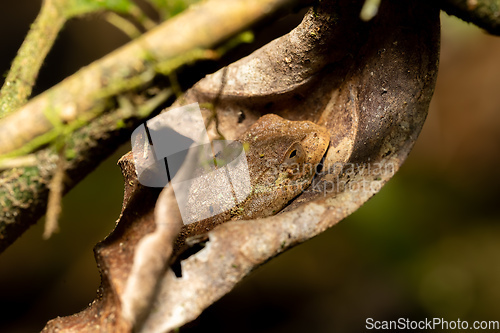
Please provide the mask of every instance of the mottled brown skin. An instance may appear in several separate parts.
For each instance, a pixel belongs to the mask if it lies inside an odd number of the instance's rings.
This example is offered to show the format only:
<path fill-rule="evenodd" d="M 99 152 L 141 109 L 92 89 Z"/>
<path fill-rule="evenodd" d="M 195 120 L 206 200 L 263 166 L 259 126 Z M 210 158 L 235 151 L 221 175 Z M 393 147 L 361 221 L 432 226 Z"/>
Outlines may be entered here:
<path fill-rule="evenodd" d="M 262 117 L 249 128 L 238 141 L 242 143 L 247 149 L 246 154 L 252 190 L 249 196 L 243 201 L 230 210 L 203 220 L 183 226 L 175 245 L 176 251 L 183 247 L 187 238 L 203 234 L 220 224 L 231 220 L 252 219 L 270 216 L 275 214 L 285 207 L 288 203 L 310 185 L 314 174 L 314 169 L 326 152 L 329 143 L 330 135 L 325 128 L 308 121 L 290 121 L 273 114 L 269 114 Z M 203 185 L 192 184 L 191 189 L 198 187 L 197 193 Z M 200 206 L 191 198 L 195 202 L 188 203 L 195 207 Z"/>

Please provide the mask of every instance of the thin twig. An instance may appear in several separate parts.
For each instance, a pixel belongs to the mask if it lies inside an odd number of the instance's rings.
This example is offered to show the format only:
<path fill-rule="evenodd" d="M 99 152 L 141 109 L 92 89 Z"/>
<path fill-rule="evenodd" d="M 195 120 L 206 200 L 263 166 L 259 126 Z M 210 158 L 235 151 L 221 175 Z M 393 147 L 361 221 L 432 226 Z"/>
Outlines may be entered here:
<path fill-rule="evenodd" d="M 0 171 L 3 170 L 14 168 L 18 168 L 29 167 L 35 166 L 37 162 L 36 156 L 32 154 L 28 155 L 26 155 L 18 157 L 7 159 L 1 159 L 0 162 Z"/>
<path fill-rule="evenodd" d="M 57 232 L 59 228 L 58 226 L 58 222 L 62 209 L 62 199 L 64 188 L 65 166 L 66 161 L 64 151 L 65 151 L 63 146 L 58 153 L 58 159 L 56 171 L 49 185 L 49 193 L 46 216 L 45 225 L 43 236 L 44 239 L 49 239 L 53 233 Z"/>
<path fill-rule="evenodd" d="M 126 19 L 119 15 L 113 12 L 110 12 L 106 14 L 106 19 L 108 22 L 116 27 L 126 34 L 129 38 L 134 39 L 140 36 L 141 35 L 141 31 L 132 23 Z"/>
<path fill-rule="evenodd" d="M 18 52 L 0 92 L 0 118 L 1 118 L 25 104 L 29 96 L 30 96 L 41 66 L 45 58 L 52 46 L 58 34 L 67 19 L 56 4 L 55 6 L 53 1 L 44 1 L 40 12 Z"/>
<path fill-rule="evenodd" d="M 157 25 L 154 21 L 147 16 L 141 9 L 141 8 L 137 6 L 133 6 L 130 10 L 130 15 L 136 19 L 146 30 L 150 30 L 156 27 Z"/>

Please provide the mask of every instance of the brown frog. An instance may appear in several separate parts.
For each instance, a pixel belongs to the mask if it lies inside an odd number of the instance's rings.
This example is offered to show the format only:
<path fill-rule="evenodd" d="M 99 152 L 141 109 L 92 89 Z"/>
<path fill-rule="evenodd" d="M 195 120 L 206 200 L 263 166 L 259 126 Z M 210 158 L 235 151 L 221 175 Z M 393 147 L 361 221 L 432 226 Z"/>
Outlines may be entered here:
<path fill-rule="evenodd" d="M 244 200 L 235 203 L 232 208 L 213 216 L 183 226 L 175 245 L 176 252 L 183 247 L 187 238 L 205 233 L 221 223 L 232 220 L 251 219 L 267 217 L 275 214 L 285 207 L 288 203 L 310 185 L 315 172 L 315 168 L 321 160 L 328 147 L 330 136 L 326 128 L 308 121 L 294 121 L 286 120 L 274 114 L 264 115 L 248 129 L 238 141 L 245 147 L 249 178 L 251 187 L 249 193 Z M 212 210 L 212 206 L 203 204 L 207 197 L 218 195 L 216 183 L 221 181 L 208 173 L 194 180 L 190 187 L 189 194 L 186 204 L 189 208 L 191 214 L 199 216 L 211 216 L 205 210 Z"/>

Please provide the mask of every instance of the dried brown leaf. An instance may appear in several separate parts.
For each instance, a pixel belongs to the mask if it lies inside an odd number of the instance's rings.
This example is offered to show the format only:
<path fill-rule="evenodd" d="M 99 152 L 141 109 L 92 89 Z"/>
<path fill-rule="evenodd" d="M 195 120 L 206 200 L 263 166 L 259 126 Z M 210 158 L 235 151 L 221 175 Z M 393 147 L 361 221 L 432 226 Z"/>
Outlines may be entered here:
<path fill-rule="evenodd" d="M 439 44 L 439 10 L 422 1 L 383 1 L 378 15 L 369 22 L 361 22 L 359 14 L 363 1 L 322 1 L 320 7 L 309 12 L 299 26 L 287 35 L 275 40 L 249 56 L 200 81 L 176 104 L 211 103 L 216 107 L 218 130 L 228 139 L 236 138 L 261 116 L 268 113 L 275 113 L 292 120 L 311 120 L 327 128 L 331 134 L 330 146 L 324 161 L 323 169 L 311 186 L 278 215 L 262 219 L 226 223 L 209 232 L 205 248 L 181 262 L 182 277 L 177 277 L 168 266 L 158 275 L 158 266 L 147 267 L 155 278 L 144 288 L 157 291 L 142 299 L 151 303 L 137 307 L 123 296 L 128 281 L 137 277 L 133 267 L 138 261 L 138 245 L 146 235 L 158 229 L 160 221 L 175 215 L 175 209 L 166 209 L 176 203 L 167 187 L 154 209 L 158 192 L 138 185 L 130 154 L 121 159 L 121 164 L 126 180 L 125 200 L 121 218 L 114 232 L 95 249 L 102 276 L 102 296 L 88 309 L 72 317 L 61 318 L 50 321 L 45 330 L 98 327 L 103 331 L 130 331 L 133 325 L 139 332 L 168 332 L 194 319 L 207 307 L 232 289 L 236 283 L 264 262 L 293 246 L 313 237 L 332 226 L 357 209 L 381 188 L 395 173 L 408 155 L 423 125 L 436 80 Z M 122 317 L 123 308 L 134 309 L 131 316 Z M 208 119 L 212 113 L 207 109 L 204 115 Z M 163 252 L 159 258 L 166 264 Z M 172 241 L 171 233 L 165 240 Z M 140 287 L 134 290 L 140 296 Z"/>

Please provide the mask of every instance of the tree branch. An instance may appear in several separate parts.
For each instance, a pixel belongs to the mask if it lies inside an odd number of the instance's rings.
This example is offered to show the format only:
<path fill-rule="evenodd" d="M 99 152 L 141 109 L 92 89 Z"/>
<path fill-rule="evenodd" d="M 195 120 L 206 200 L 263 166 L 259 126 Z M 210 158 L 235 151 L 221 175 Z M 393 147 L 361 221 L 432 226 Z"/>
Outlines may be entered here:
<path fill-rule="evenodd" d="M 441 8 L 449 14 L 456 16 L 465 21 L 470 22 L 484 29 L 488 32 L 494 35 L 500 36 L 500 1 L 496 0 L 440 0 Z"/>
<path fill-rule="evenodd" d="M 116 95 L 150 81 L 154 77 L 156 65 L 198 48 L 204 49 L 213 47 L 270 13 L 283 6 L 294 4 L 294 0 L 242 0 L 238 1 L 212 0 L 188 10 L 100 60 L 84 68 L 54 87 L 35 98 L 14 114 L 0 120 L 0 155 L 9 153 L 25 145 L 36 137 L 54 128 L 46 113 L 51 113 L 63 122 L 70 122 L 87 113 L 110 96 Z"/>
<path fill-rule="evenodd" d="M 61 7 L 56 5 L 55 1 L 44 1 L 40 13 L 37 17 L 16 56 L 0 92 L 0 118 L 24 105 L 31 93 L 41 66 L 52 46 L 59 32 L 66 21 L 66 18 L 62 12 Z"/>
<path fill-rule="evenodd" d="M 48 135 L 54 128 L 52 117 L 63 123 L 75 124 L 92 118 L 97 110 L 101 112 L 114 108 L 114 97 L 127 95 L 132 101 L 137 94 L 133 92 L 154 78 L 157 67 L 172 59 L 177 61 L 179 57 L 193 50 L 211 48 L 280 8 L 298 3 L 293 0 L 211 0 L 184 12 L 105 57 L 84 68 L 62 82 L 33 99 L 17 111 L 0 120 L 0 154 L 24 154 L 46 142 L 40 141 L 41 135 Z M 37 152 L 38 166 L 4 171 L 0 176 L 0 252 L 9 245 L 43 214 L 46 204 L 48 184 L 55 170 L 54 154 L 50 148 Z M 72 179 L 71 183 L 66 185 L 66 191 L 72 187 L 113 151 L 121 143 L 128 139 L 132 131 L 148 113 L 139 110 L 129 111 L 119 109 L 111 113 L 100 116 L 96 120 L 72 134 L 67 147 L 75 153 L 76 157 L 68 163 L 67 172 Z M 121 125 L 128 119 L 125 126 Z"/>
<path fill-rule="evenodd" d="M 36 166 L 6 170 L 0 176 L 0 228 L 0 253 L 4 250 L 45 213 L 48 195 L 48 186 L 56 170 L 57 152 L 50 147 L 36 153 Z M 102 115 L 88 125 L 74 132 L 67 141 L 66 149 L 74 154 L 75 158 L 67 160 L 64 171 L 70 180 L 64 184 L 64 192 L 67 192 L 111 154 L 124 142 L 130 138 L 130 134 L 143 120 L 145 115 L 154 109 L 171 95 L 170 91 L 165 90 L 136 108 L 119 108 Z M 134 96 L 135 99 L 141 96 Z"/>

